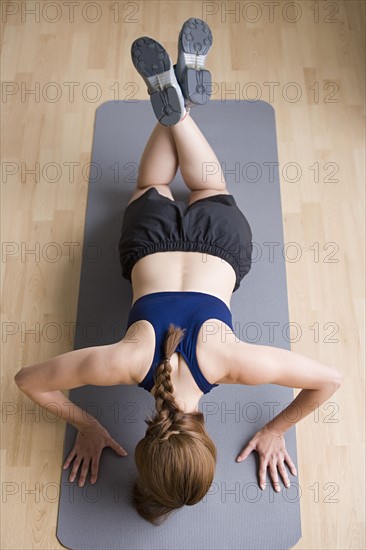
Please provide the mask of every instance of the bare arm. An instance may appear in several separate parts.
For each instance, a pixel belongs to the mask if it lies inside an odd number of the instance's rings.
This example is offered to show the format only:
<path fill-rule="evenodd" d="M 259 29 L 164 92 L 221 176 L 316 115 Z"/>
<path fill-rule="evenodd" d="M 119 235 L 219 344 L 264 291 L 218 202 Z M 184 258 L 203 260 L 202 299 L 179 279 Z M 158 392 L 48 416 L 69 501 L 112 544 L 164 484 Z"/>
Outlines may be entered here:
<path fill-rule="evenodd" d="M 115 344 L 93 347 L 72 351 L 55 357 L 42 363 L 23 368 L 15 375 L 14 379 L 21 391 L 36 403 L 77 428 L 78 432 L 75 442 L 65 461 L 63 468 L 68 468 L 73 460 L 69 481 L 73 482 L 80 467 L 79 487 L 84 485 L 90 467 L 90 483 L 96 483 L 100 459 L 103 449 L 108 446 L 121 456 L 128 455 L 125 450 L 94 417 L 70 401 L 61 391 L 89 384 L 104 386 L 123 384 L 133 384 L 137 383 L 136 377 L 148 359 L 146 350 L 142 344 L 141 334 L 137 335 L 139 328 L 131 326 L 125 335 L 122 341 Z"/>
<path fill-rule="evenodd" d="M 265 384 L 276 384 L 296 388 L 302 388 L 302 390 L 288 407 L 268 423 L 272 430 L 280 433 L 284 433 L 297 422 L 312 412 L 329 398 L 340 386 L 343 380 L 343 375 L 335 368 L 320 362 L 291 351 L 276 347 L 249 344 L 245 342 L 231 340 L 220 344 L 220 358 L 227 366 L 231 383 L 250 385 Z"/>
<path fill-rule="evenodd" d="M 260 461 L 259 470 L 259 485 L 264 491 L 266 484 L 266 473 L 268 468 L 276 491 L 280 491 L 279 472 L 286 487 L 290 487 L 290 480 L 285 467 L 286 462 L 292 474 L 297 475 L 295 466 L 286 449 L 284 434 L 289 428 L 313 411 L 329 398 L 341 385 L 343 376 L 337 369 L 294 352 L 275 347 L 254 345 L 230 338 L 230 342 L 216 344 L 216 351 L 221 354 L 220 361 L 226 361 L 228 372 L 227 380 L 233 383 L 249 385 L 260 384 L 276 384 L 296 388 L 303 388 L 296 398 L 278 415 L 270 421 L 254 435 L 239 454 L 236 460 L 240 463 L 247 458 L 253 450 L 258 452 Z"/>
<path fill-rule="evenodd" d="M 122 341 L 111 345 L 92 347 L 68 352 L 50 359 L 42 363 L 22 368 L 15 376 L 14 379 L 20 390 L 37 404 L 75 426 L 79 430 L 93 425 L 97 422 L 95 418 L 69 400 L 61 391 L 89 384 L 103 386 L 123 384 L 136 384 L 134 377 L 140 366 L 141 362 L 145 360 L 143 348 L 136 337 L 132 337 L 132 331 L 128 331 Z"/>

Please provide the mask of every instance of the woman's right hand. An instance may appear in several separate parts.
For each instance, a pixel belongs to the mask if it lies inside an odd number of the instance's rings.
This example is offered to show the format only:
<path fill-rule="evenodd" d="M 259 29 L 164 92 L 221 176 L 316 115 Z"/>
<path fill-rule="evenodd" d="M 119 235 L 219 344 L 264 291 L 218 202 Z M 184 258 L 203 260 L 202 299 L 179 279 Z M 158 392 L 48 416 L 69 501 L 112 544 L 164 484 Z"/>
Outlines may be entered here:
<path fill-rule="evenodd" d="M 93 485 L 97 479 L 100 459 L 102 452 L 105 447 L 111 447 L 115 452 L 121 456 L 127 456 L 127 452 L 113 439 L 109 433 L 99 422 L 95 422 L 95 425 L 81 429 L 78 433 L 73 448 L 64 462 L 63 469 L 67 468 L 74 458 L 74 461 L 68 481 L 73 482 L 75 478 L 81 463 L 82 463 L 81 471 L 78 484 L 81 488 L 84 484 L 88 473 L 90 462 L 91 464 L 91 472 L 90 481 Z"/>

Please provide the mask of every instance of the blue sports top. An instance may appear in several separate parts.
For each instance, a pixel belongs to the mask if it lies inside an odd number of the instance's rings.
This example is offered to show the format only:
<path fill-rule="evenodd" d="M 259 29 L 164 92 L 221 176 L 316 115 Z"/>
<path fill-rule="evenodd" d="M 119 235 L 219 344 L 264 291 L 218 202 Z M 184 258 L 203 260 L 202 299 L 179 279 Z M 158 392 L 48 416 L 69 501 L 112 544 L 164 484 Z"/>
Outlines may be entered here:
<path fill-rule="evenodd" d="M 176 326 L 186 330 L 183 338 L 176 349 L 184 358 L 198 386 L 206 394 L 219 384 L 210 384 L 199 368 L 196 355 L 196 344 L 200 328 L 207 319 L 217 319 L 224 322 L 233 330 L 231 311 L 221 299 L 209 294 L 192 291 L 165 291 L 145 295 L 135 301 L 129 313 L 126 330 L 135 322 L 139 320 L 147 320 L 153 325 L 155 333 L 156 343 L 152 365 L 145 377 L 138 385 L 150 392 L 154 385 L 153 374 L 159 362 L 165 358 L 164 349 L 164 341 L 171 322 Z"/>

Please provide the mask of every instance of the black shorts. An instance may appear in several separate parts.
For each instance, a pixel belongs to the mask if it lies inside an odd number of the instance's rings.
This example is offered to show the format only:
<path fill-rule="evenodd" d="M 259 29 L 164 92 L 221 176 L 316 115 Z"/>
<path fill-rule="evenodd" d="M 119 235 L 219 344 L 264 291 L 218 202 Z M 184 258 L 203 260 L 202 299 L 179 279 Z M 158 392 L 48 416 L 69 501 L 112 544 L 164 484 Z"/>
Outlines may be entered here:
<path fill-rule="evenodd" d="M 232 266 L 236 274 L 236 283 L 233 291 L 237 290 L 243 277 L 248 273 L 251 267 L 252 249 L 252 234 L 250 226 L 244 215 L 238 207 L 233 195 L 219 194 L 198 200 L 188 206 L 185 202 L 172 200 L 158 193 L 155 187 L 151 187 L 139 197 L 129 204 L 125 210 L 119 243 L 119 253 L 123 277 L 130 281 L 132 268 L 138 260 L 149 254 L 165 251 L 177 251 L 200 252 L 220 257 Z"/>

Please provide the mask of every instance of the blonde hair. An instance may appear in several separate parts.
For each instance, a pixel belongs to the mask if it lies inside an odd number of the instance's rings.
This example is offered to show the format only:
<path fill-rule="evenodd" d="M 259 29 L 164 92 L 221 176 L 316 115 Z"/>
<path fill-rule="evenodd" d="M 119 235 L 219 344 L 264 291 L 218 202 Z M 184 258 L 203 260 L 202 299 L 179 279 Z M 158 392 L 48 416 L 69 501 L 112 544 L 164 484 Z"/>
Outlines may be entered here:
<path fill-rule="evenodd" d="M 138 443 L 135 449 L 135 461 L 139 476 L 133 487 L 133 501 L 139 515 L 154 525 L 159 525 L 174 511 L 186 505 L 190 506 L 199 502 L 208 492 L 214 477 L 217 455 L 216 447 L 206 431 L 203 414 L 199 411 L 185 412 L 180 409 L 173 395 L 174 390 L 170 375 L 172 370 L 170 359 L 184 335 L 185 330 L 170 324 L 164 344 L 165 359 L 159 363 L 154 374 L 156 414 L 144 421 L 148 424 L 145 436 Z"/>

